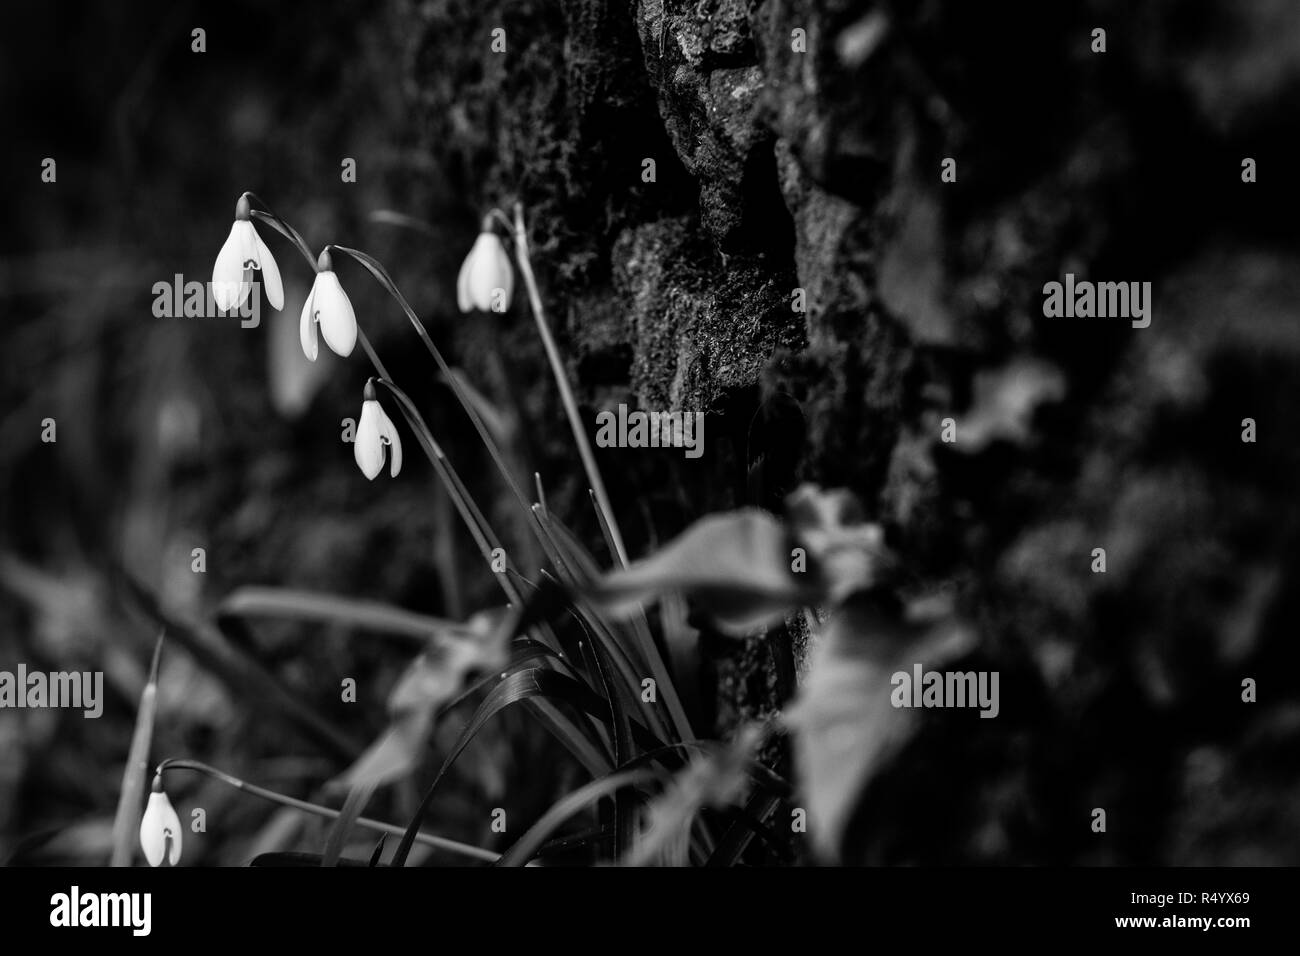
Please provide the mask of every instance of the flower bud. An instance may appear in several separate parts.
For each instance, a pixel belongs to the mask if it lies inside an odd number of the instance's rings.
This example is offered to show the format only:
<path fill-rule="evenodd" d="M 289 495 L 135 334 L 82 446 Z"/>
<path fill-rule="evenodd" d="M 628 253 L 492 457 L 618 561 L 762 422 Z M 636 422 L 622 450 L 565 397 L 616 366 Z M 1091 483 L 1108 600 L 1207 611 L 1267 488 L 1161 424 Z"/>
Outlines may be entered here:
<path fill-rule="evenodd" d="M 243 305 L 253 287 L 254 273 L 260 273 L 262 288 L 270 305 L 278 310 L 283 308 L 283 285 L 277 263 L 251 221 L 251 208 L 246 194 L 237 201 L 235 221 L 215 261 L 211 283 L 213 297 L 220 311 L 229 312 Z"/>
<path fill-rule="evenodd" d="M 140 824 L 140 842 L 146 858 L 151 866 L 160 866 L 166 861 L 167 865 L 174 866 L 179 862 L 182 846 L 181 823 L 162 787 L 161 774 L 155 776 L 147 805 Z"/>
<path fill-rule="evenodd" d="M 354 458 L 359 468 L 369 480 L 373 480 L 383 469 L 387 447 L 390 451 L 390 477 L 396 477 L 400 470 L 402 462 L 402 449 L 400 439 L 394 426 L 378 402 L 372 379 L 367 381 L 363 399 L 363 407 L 354 438 Z"/>
<path fill-rule="evenodd" d="M 509 307 L 513 289 L 513 274 L 508 256 L 500 238 L 488 228 L 480 234 L 462 266 L 458 276 L 457 291 L 458 306 L 464 313 L 476 309 L 483 311 L 504 311 Z"/>
<path fill-rule="evenodd" d="M 332 268 L 332 261 L 328 251 L 322 251 L 318 260 L 318 272 L 300 316 L 300 341 L 307 359 L 315 362 L 318 352 L 317 331 L 323 336 L 329 348 L 341 356 L 349 356 L 354 348 L 359 334 L 353 306 Z"/>

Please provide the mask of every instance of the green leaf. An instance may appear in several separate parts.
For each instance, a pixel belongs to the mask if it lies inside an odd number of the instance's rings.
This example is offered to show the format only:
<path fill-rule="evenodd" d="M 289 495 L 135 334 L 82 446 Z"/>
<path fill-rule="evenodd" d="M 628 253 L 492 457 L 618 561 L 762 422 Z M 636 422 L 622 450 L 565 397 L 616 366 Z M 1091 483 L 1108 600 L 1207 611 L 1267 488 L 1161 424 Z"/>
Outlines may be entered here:
<path fill-rule="evenodd" d="M 113 570 L 126 598 L 132 606 L 164 628 L 172 641 L 179 644 L 193 656 L 196 662 L 224 682 L 234 695 L 248 701 L 249 705 L 262 710 L 273 719 L 285 720 L 312 739 L 344 759 L 353 759 L 361 749 L 361 744 L 319 712 L 308 705 L 296 694 L 290 692 L 254 658 L 231 641 L 223 629 L 203 621 L 185 618 L 165 610 L 159 598 L 149 587 L 119 566 Z"/>
<path fill-rule="evenodd" d="M 270 852 L 261 854 L 251 860 L 248 865 L 252 867 L 288 868 L 303 867 L 321 867 L 323 858 L 322 854 L 288 851 L 283 852 Z M 343 867 L 367 867 L 366 862 L 345 858 L 340 858 L 336 865 Z"/>
<path fill-rule="evenodd" d="M 617 656 L 623 656 L 623 647 L 638 650 L 643 666 L 648 667 L 659 689 L 659 701 L 651 712 L 664 736 L 674 736 L 680 740 L 688 740 L 694 735 L 681 702 L 681 698 L 655 643 L 643 607 L 638 604 L 630 609 L 623 627 L 630 628 L 630 633 L 624 633 L 622 643 L 615 643 Z M 583 586 L 600 577 L 596 561 L 574 533 L 552 515 L 547 515 L 543 526 L 552 533 L 556 546 L 569 566 L 576 569 L 571 586 L 581 592 Z M 582 609 L 582 617 L 589 620 L 597 631 L 612 638 L 615 629 Z M 632 684 L 633 691 L 640 694 L 642 673 Z M 659 714 L 660 709 L 666 710 L 670 727 Z"/>
<path fill-rule="evenodd" d="M 427 651 L 412 662 L 392 690 L 389 698 L 390 726 L 334 784 L 352 789 L 360 785 L 380 786 L 409 773 L 420 761 L 437 712 L 459 695 L 472 672 L 499 672 L 508 660 L 508 644 L 518 620 L 518 611 L 504 613 L 496 622 L 486 615 L 476 616 L 458 636 L 435 635 Z"/>
<path fill-rule="evenodd" d="M 508 672 L 492 689 L 463 729 L 428 788 L 394 855 L 391 865 L 398 868 L 404 865 L 415 835 L 430 805 L 439 782 L 478 732 L 493 716 L 513 704 L 536 698 L 553 698 L 609 721 L 610 715 L 608 704 L 577 680 L 542 666 L 532 666 Z M 592 745 L 571 722 L 554 724 L 549 728 L 587 765 L 594 758 L 604 765 L 602 772 L 607 772 L 608 761 L 597 754 L 591 754 Z"/>
<path fill-rule="evenodd" d="M 512 442 L 515 428 L 513 417 L 502 411 L 475 387 L 462 370 L 453 367 L 450 376 L 440 374 L 439 378 L 451 387 L 450 378 L 454 378 L 467 399 L 474 407 L 486 427 L 496 441 L 503 446 Z"/>
<path fill-rule="evenodd" d="M 640 700 L 634 688 L 611 673 L 610 660 L 600 644 L 593 642 L 591 649 L 596 671 L 605 695 L 605 699 L 611 713 L 614 732 L 612 754 L 614 766 L 622 765 L 637 755 L 633 740 L 632 725 L 633 716 L 640 717 Z M 615 797 L 614 818 L 615 852 L 620 856 L 631 845 L 635 823 L 634 816 L 635 810 L 629 793 L 622 789 Z"/>
<path fill-rule="evenodd" d="M 437 237 L 438 233 L 431 224 L 426 221 L 392 210 L 382 209 L 372 211 L 369 215 L 370 221 L 377 223 L 405 228 L 433 237 Z"/>
<path fill-rule="evenodd" d="M 608 620 L 593 612 L 584 599 L 570 604 L 580 620 L 601 642 L 623 681 L 635 694 L 640 695 L 640 681 L 648 675 L 654 678 L 659 689 L 657 702 L 649 711 L 654 730 L 665 738 L 690 739 L 693 735 L 676 689 L 653 641 L 641 606 L 632 608 L 626 622 Z M 550 513 L 539 510 L 537 517 L 543 545 L 565 584 L 580 596 L 590 589 L 590 584 L 600 573 L 595 561 L 576 536 Z"/>
<path fill-rule="evenodd" d="M 497 865 L 505 867 L 519 867 L 531 860 L 556 830 L 575 814 L 597 800 L 609 796 L 626 787 L 639 786 L 654 780 L 661 774 L 652 768 L 639 768 L 628 770 L 622 770 L 590 782 L 567 795 L 555 804 L 502 856 Z"/>
<path fill-rule="evenodd" d="M 218 617 L 259 617 L 324 622 L 365 630 L 396 634 L 424 641 L 437 633 L 455 636 L 470 636 L 472 632 L 468 625 L 415 613 L 380 602 L 362 600 L 315 592 L 267 587 L 250 586 L 237 589 L 223 600 L 217 610 Z"/>
<path fill-rule="evenodd" d="M 122 785 L 112 831 L 113 847 L 110 866 L 118 867 L 130 866 L 138 840 L 145 782 L 148 776 L 148 763 L 156 710 L 158 672 L 164 635 L 160 634 L 156 644 L 146 684 L 142 692 L 131 742 L 123 774 Z"/>
<path fill-rule="evenodd" d="M 765 512 L 750 509 L 702 518 L 656 553 L 624 570 L 613 571 L 591 585 L 588 597 L 611 614 L 629 615 L 637 611 L 640 605 L 668 591 L 682 591 L 726 633 L 742 636 L 781 620 L 790 609 L 815 598 L 816 592 L 807 580 L 791 570 L 792 539 L 780 522 Z"/>
<path fill-rule="evenodd" d="M 376 789 L 374 783 L 361 783 L 351 788 L 338 816 L 332 826 L 322 856 L 321 867 L 333 867 L 338 865 L 349 834 Z"/>
<path fill-rule="evenodd" d="M 772 851 L 786 864 L 795 858 L 789 847 L 781 844 L 767 825 L 767 820 L 780 805 L 781 799 L 770 791 L 760 790 L 752 794 L 746 806 L 738 813 L 737 818 L 724 834 L 717 847 L 706 863 L 707 867 L 728 867 L 736 865 L 755 836 L 761 836 Z"/>
<path fill-rule="evenodd" d="M 691 829 L 700 810 L 727 806 L 745 798 L 749 785 L 749 768 L 765 732 L 760 725 L 751 724 L 741 729 L 732 743 L 692 760 L 651 803 L 645 815 L 645 825 L 631 853 L 623 861 L 626 866 L 657 865 L 681 866 L 686 864 Z"/>
<path fill-rule="evenodd" d="M 689 622 L 687 605 L 679 591 L 663 595 L 659 605 L 660 623 L 672 673 L 674 689 L 686 714 L 693 715 L 698 719 L 704 710 L 701 671 L 700 632 Z"/>

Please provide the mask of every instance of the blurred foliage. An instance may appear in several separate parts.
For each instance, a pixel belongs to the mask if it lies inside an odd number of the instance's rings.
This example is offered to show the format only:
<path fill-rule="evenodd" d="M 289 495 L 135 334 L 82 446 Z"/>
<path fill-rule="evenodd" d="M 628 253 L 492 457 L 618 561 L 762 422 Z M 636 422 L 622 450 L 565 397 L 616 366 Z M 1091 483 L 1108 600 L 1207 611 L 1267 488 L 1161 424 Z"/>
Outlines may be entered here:
<path fill-rule="evenodd" d="M 599 452 L 633 555 L 649 554 L 702 514 L 751 506 L 775 511 L 801 478 L 850 489 L 901 564 L 883 633 L 899 629 L 896 602 L 941 592 L 976 633 L 971 665 L 1000 670 L 1011 695 L 998 721 L 866 721 L 854 694 L 882 668 L 823 607 L 757 638 L 727 639 L 678 595 L 663 599 L 663 630 L 692 635 L 669 652 L 694 722 L 710 736 L 774 714 L 796 693 L 805 660 L 840 660 L 802 726 L 844 726 L 851 755 L 803 762 L 847 861 L 886 863 L 1294 863 L 1300 856 L 1297 659 L 1297 362 L 1296 111 L 1300 65 L 1295 4 L 1014 0 L 994 11 L 966 0 L 605 3 L 601 0 L 213 5 L 24 5 L 6 13 L 0 99 L 9 132 L 0 240 L 0 664 L 105 671 L 108 700 L 99 721 L 50 710 L 0 713 L 0 858 L 102 863 L 153 638 L 167 624 L 153 745 L 314 800 L 389 726 L 389 693 L 421 677 L 395 639 L 329 621 L 213 614 L 233 590 L 255 584 L 386 602 L 421 615 L 461 620 L 499 600 L 447 498 L 414 455 L 397 481 L 365 482 L 340 437 L 369 370 L 359 361 L 306 365 L 293 342 L 310 271 L 283 240 L 265 235 L 285 274 L 286 310 L 247 330 L 228 320 L 155 318 L 153 283 L 208 278 L 240 192 L 255 190 L 317 246 L 346 242 L 379 256 L 482 401 L 522 485 L 538 469 L 550 508 L 586 547 L 602 540 L 531 325 L 524 314 L 461 317 L 451 286 L 486 205 L 525 202 L 541 281 L 584 402 L 709 411 L 706 459 Z M 538 822 L 560 793 L 587 800 L 584 772 L 528 713 L 506 706 L 474 738 L 439 790 L 425 825 L 470 843 L 493 844 L 487 806 Z M 529 574 L 545 557 L 388 296 L 350 264 L 339 268 L 363 326 Z M 263 852 L 319 852 L 327 826 L 188 775 L 172 798 L 208 812 L 208 833 L 186 835 L 186 862 L 240 864 Z M 1041 283 L 1068 270 L 1156 282 L 1156 317 L 1148 330 L 1039 321 Z M 409 820 L 463 724 L 433 726 L 426 761 L 367 809 L 383 819 Z M 695 793 L 736 792 L 727 756 L 696 766 Z M 934 439 L 949 413 L 978 440 L 952 449 Z M 790 20 L 820 39 L 806 58 L 789 55 Z M 509 30 L 511 65 L 488 51 L 489 20 Z M 791 769 L 785 744 L 768 739 L 759 758 L 779 773 Z M 1109 807 L 1113 831 L 1102 841 L 1086 829 L 1090 807 Z M 1096 22 L 1109 25 L 1109 52 L 1092 56 L 1084 39 Z M 960 155 L 960 189 L 936 178 L 944 155 Z M 1240 182 L 1241 156 L 1260 157 L 1260 182 Z M 377 209 L 411 214 L 416 229 L 372 219 Z M 1259 704 L 1240 703 L 1242 677 L 1260 679 Z M 638 179 L 645 156 L 659 159 L 656 189 Z M 1087 569 L 1099 542 L 1109 550 L 1106 575 Z M 795 284 L 809 292 L 806 316 L 788 308 Z M 58 182 L 38 182 L 44 156 L 58 159 Z M 1257 443 L 1239 441 L 1245 416 L 1260 423 Z M 358 182 L 339 181 L 343 158 L 357 159 Z M 357 679 L 358 703 L 340 701 L 342 679 Z M 40 442 L 42 419 L 56 419 L 58 443 Z M 190 30 L 202 26 L 208 52 L 190 52 Z"/>
<path fill-rule="evenodd" d="M 47 4 L 13 11 L 5 31 L 0 102 L 13 134 L 3 184 L 6 228 L 0 236 L 0 300 L 8 317 L 0 333 L 0 487 L 0 663 L 106 672 L 107 706 L 99 721 L 59 711 L 7 711 L 0 716 L 0 857 L 8 858 L 20 837 L 60 828 L 31 859 L 104 863 L 120 774 L 157 624 L 121 585 L 129 574 L 176 620 L 199 620 L 239 584 L 271 583 L 396 601 L 413 611 L 461 613 L 482 603 L 491 579 L 441 581 L 434 568 L 454 566 L 471 547 L 424 469 L 377 489 L 356 472 L 341 420 L 359 416 L 365 369 L 338 360 L 310 366 L 297 348 L 297 315 L 312 274 L 290 245 L 263 230 L 285 277 L 285 311 L 264 310 L 257 328 L 241 328 L 237 319 L 154 317 L 154 282 L 206 281 L 242 190 L 260 191 L 318 247 L 337 240 L 381 254 L 433 327 L 454 318 L 447 280 L 430 273 L 431 248 L 447 243 L 449 260 L 475 227 L 473 210 L 436 239 L 369 222 L 369 213 L 423 196 L 430 165 L 407 118 L 401 8 L 336 2 L 280 8 L 250 3 Z M 309 790 L 341 769 L 338 754 L 307 737 L 235 670 L 207 666 L 172 633 L 164 653 L 153 754 L 193 756 L 283 790 Z M 384 697 L 405 663 L 380 641 L 354 639 L 338 627 L 272 621 L 222 636 L 296 698 L 359 741 L 382 725 Z M 210 830 L 187 837 L 188 863 L 244 863 L 259 849 L 319 848 L 317 822 L 284 815 L 193 778 L 184 780 L 177 806 L 206 808 Z M 488 825 L 476 808 L 483 795 L 523 812 L 549 795 L 546 774 L 520 790 L 508 785 L 509 751 L 545 752 L 548 742 L 508 716 L 468 754 L 438 826 L 477 839 Z M 439 425 L 446 393 L 404 342 L 410 327 L 381 290 L 357 269 L 344 280 L 375 346 Z M 28 174 L 46 156 L 57 158 L 57 183 L 44 185 Z M 340 702 L 340 681 L 357 679 L 358 704 Z M 357 161 L 357 183 L 339 181 L 344 156 Z M 206 574 L 191 572 L 191 549 L 206 548 Z M 46 416 L 57 421 L 57 444 L 39 441 Z M 192 28 L 205 28 L 207 53 L 191 52 Z M 443 439 L 454 445 L 465 424 L 453 415 Z M 380 810 L 413 806 L 409 787 Z M 477 483 L 473 458 L 461 470 Z M 51 55 L 67 66 L 47 73 Z"/>

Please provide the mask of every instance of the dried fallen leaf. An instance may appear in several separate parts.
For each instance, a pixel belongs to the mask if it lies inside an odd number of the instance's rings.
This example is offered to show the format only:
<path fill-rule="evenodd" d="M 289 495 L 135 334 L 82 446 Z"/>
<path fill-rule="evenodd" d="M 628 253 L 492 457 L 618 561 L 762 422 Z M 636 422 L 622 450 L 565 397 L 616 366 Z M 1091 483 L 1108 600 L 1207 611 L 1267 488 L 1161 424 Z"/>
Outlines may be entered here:
<path fill-rule="evenodd" d="M 791 570 L 792 541 L 785 527 L 771 515 L 757 510 L 743 510 L 701 519 L 653 555 L 624 570 L 615 571 L 592 584 L 587 597 L 611 615 L 632 614 L 641 604 L 673 590 L 682 592 L 724 632 L 741 636 L 784 618 L 789 609 L 816 597 L 813 585 Z"/>
<path fill-rule="evenodd" d="M 892 675 L 919 662 L 931 669 L 966 652 L 975 642 L 972 634 L 951 617 L 939 623 L 913 624 L 886 610 L 873 597 L 858 596 L 839 610 L 829 622 L 814 652 L 808 677 L 785 717 L 792 734 L 795 760 L 809 818 L 809 832 L 816 852 L 827 861 L 837 861 L 843 836 L 865 786 L 914 734 L 919 719 L 913 709 L 895 708 L 891 703 Z"/>
<path fill-rule="evenodd" d="M 742 728 L 728 746 L 694 758 L 687 766 L 678 772 L 662 793 L 650 802 L 645 814 L 645 825 L 623 864 L 630 866 L 661 865 L 686 865 L 691 828 L 697 814 L 704 808 L 722 808 L 743 800 L 749 785 L 749 770 L 764 734 L 761 724 L 752 724 Z"/>
<path fill-rule="evenodd" d="M 518 615 L 512 614 L 496 615 L 484 613 L 471 618 L 465 629 L 451 633 L 435 635 L 426 651 L 414 659 L 390 693 L 388 706 L 392 718 L 389 728 L 331 785 L 351 789 L 365 785 L 377 787 L 407 774 L 417 766 L 422 757 L 437 711 L 460 693 L 473 673 L 499 671 L 507 661 L 507 648 Z"/>

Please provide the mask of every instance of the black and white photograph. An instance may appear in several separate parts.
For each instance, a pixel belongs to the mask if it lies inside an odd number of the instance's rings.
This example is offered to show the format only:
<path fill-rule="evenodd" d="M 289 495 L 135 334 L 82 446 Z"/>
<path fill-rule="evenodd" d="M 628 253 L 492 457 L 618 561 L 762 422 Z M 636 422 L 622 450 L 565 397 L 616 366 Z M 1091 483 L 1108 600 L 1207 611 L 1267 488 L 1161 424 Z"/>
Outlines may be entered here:
<path fill-rule="evenodd" d="M 329 942 L 338 922 L 399 927 L 435 905 L 454 927 L 460 894 L 562 894 L 538 942 L 590 930 L 586 909 L 644 928 L 687 896 L 761 932 L 774 915 L 751 893 L 796 894 L 802 924 L 834 894 L 915 919 L 971 905 L 989 942 L 1012 940 L 1051 911 L 1057 933 L 1239 945 L 1274 922 L 1260 891 L 1300 864 L 1300 2 L 1274 0 L 322 0 L 317 2 L 52 0 L 7 8 L 0 20 L 0 104 L 4 133 L 0 247 L 0 863 L 31 906 L 0 890 L 3 925 L 97 940 L 235 933 L 279 943 L 267 890 L 301 894 L 292 939 Z M 331 867 L 423 871 L 330 878 L 248 871 Z M 479 869 L 550 869 L 517 886 Z M 732 869 L 701 882 L 662 868 Z"/>

